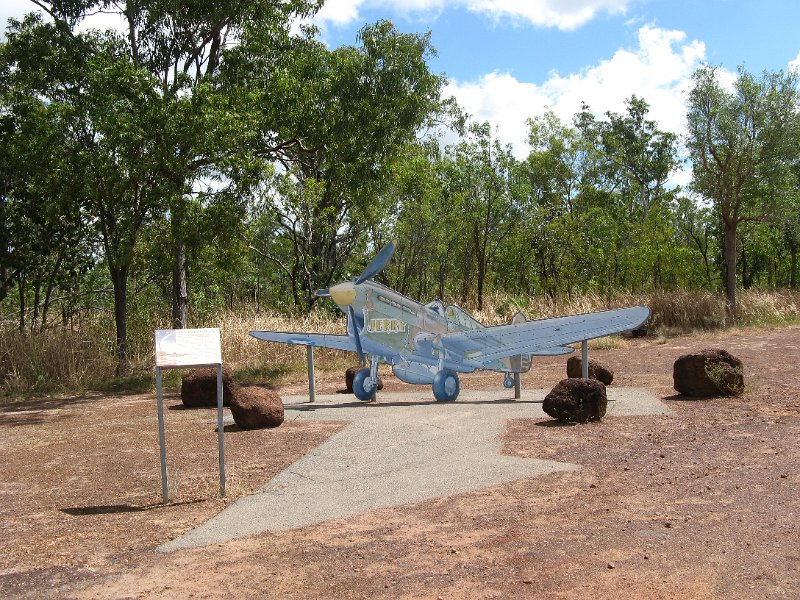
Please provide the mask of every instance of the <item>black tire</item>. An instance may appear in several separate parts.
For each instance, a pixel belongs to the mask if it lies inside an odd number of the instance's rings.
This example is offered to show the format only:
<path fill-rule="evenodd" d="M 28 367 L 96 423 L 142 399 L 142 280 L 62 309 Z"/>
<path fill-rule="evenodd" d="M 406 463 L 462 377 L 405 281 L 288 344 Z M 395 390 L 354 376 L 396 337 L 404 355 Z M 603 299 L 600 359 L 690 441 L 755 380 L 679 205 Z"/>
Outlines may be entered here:
<path fill-rule="evenodd" d="M 377 388 L 376 382 L 372 382 L 369 368 L 363 368 L 356 373 L 353 382 L 353 393 L 360 401 L 369 401 L 374 398 Z"/>
<path fill-rule="evenodd" d="M 457 373 L 451 370 L 444 369 L 435 374 L 432 386 L 435 399 L 441 402 L 450 402 L 455 401 L 460 391 L 460 383 Z"/>

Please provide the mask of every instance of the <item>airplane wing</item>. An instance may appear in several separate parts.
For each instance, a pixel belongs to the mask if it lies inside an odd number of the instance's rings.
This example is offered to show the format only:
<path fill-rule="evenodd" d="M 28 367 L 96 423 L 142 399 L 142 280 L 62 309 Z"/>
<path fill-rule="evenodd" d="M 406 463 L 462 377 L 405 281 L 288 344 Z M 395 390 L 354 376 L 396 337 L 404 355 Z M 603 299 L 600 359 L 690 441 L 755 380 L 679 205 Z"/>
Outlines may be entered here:
<path fill-rule="evenodd" d="M 441 337 L 441 342 L 446 350 L 469 358 L 470 361 L 486 364 L 505 357 L 523 354 L 553 354 L 571 351 L 563 345 L 617 333 L 637 327 L 647 319 L 650 313 L 647 307 L 628 308 L 569 316 L 529 321 L 523 323 L 497 326 L 447 334 Z"/>
<path fill-rule="evenodd" d="M 531 354 L 537 356 L 555 356 L 567 354 L 574 352 L 575 348 L 568 346 L 555 346 L 555 347 L 540 349 L 530 353 Z"/>
<path fill-rule="evenodd" d="M 354 340 L 346 335 L 324 334 L 319 334 L 296 332 L 254 331 L 249 331 L 250 335 L 260 340 L 292 344 L 322 347 L 357 352 Z"/>

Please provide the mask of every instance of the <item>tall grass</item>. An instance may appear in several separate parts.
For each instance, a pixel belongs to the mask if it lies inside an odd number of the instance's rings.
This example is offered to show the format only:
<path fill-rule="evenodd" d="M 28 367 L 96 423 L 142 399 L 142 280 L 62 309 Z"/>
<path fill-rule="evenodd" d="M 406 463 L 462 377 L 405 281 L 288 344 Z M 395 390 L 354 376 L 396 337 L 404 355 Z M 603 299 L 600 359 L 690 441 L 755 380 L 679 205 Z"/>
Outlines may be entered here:
<path fill-rule="evenodd" d="M 67 389 L 83 389 L 89 383 L 100 378 L 113 376 L 116 368 L 113 323 L 96 322 L 84 324 L 80 331 L 58 328 L 54 328 L 38 334 L 23 333 L 6 324 L 0 332 L 0 391 L 9 394 L 18 394 L 38 390 L 46 391 L 54 388 Z"/>
<path fill-rule="evenodd" d="M 0 324 L 0 393 L 7 395 L 31 394 L 55 391 L 105 389 L 114 381 L 116 368 L 113 320 L 108 318 L 87 319 L 78 330 L 51 328 L 40 334 L 22 334 L 11 323 Z M 500 293 L 491 294 L 485 299 L 483 311 L 475 312 L 475 317 L 488 326 L 507 323 L 518 310 L 532 319 L 636 305 L 648 305 L 653 313 L 647 326 L 650 333 L 672 335 L 699 330 L 711 330 L 730 326 L 723 296 L 703 291 L 675 291 L 643 294 L 620 294 L 610 297 L 593 294 L 556 301 L 548 298 L 512 296 Z M 305 347 L 262 343 L 247 334 L 252 330 L 310 331 L 345 334 L 344 316 L 319 311 L 303 317 L 243 311 L 222 315 L 213 321 L 193 323 L 196 327 L 217 327 L 221 329 L 223 359 L 237 371 L 238 376 L 253 379 L 273 379 L 285 373 L 304 369 Z M 748 290 L 740 293 L 736 325 L 758 325 L 800 323 L 800 293 Z M 148 386 L 152 384 L 153 358 L 153 330 L 165 325 L 137 319 L 131 324 L 131 370 L 138 383 Z M 354 359 L 344 353 L 320 349 L 315 353 L 319 369 L 336 368 Z M 122 381 L 123 387 L 132 383 Z"/>

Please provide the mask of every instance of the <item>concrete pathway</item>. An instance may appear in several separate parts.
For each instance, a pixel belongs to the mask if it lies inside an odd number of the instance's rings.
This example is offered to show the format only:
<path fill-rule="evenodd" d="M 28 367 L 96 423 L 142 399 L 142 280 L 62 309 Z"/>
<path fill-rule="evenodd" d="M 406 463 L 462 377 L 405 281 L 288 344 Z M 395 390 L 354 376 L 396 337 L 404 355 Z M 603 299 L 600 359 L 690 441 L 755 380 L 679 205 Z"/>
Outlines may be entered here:
<path fill-rule="evenodd" d="M 515 480 L 579 467 L 574 464 L 501 455 L 501 436 L 506 420 L 516 418 L 540 418 L 545 416 L 541 408 L 545 390 L 525 390 L 520 401 L 508 400 L 508 392 L 463 391 L 455 403 L 434 402 L 429 390 L 420 388 L 420 392 L 380 393 L 378 403 L 362 403 L 347 395 L 318 396 L 314 404 L 307 403 L 307 396 L 284 396 L 286 420 L 344 420 L 352 423 L 280 473 L 254 494 L 240 499 L 204 524 L 159 548 L 163 552 L 218 543 L 263 532 L 296 528 L 332 519 L 364 513 L 378 508 L 410 503 L 467 492 Z M 648 390 L 631 388 L 608 388 L 610 416 L 670 414 L 670 410 Z"/>

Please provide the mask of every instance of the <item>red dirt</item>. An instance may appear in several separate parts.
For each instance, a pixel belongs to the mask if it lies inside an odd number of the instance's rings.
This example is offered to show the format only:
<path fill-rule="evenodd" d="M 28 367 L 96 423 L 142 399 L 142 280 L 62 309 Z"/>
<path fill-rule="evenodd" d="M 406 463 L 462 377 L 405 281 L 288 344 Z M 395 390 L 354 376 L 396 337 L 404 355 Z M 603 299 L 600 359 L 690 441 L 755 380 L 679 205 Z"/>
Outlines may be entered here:
<path fill-rule="evenodd" d="M 509 421 L 503 440 L 505 453 L 580 463 L 584 468 L 511 483 L 463 495 L 392 508 L 288 532 L 271 533 L 201 549 L 158 555 L 153 548 L 218 512 L 226 502 L 214 499 L 217 473 L 214 410 L 180 410 L 177 395 L 170 395 L 167 418 L 171 464 L 181 484 L 176 504 L 161 507 L 154 395 L 33 400 L 0 407 L 0 427 L 4 461 L 0 497 L 0 597 L 119 598 L 125 597 L 392 598 L 800 598 L 800 447 L 800 327 L 775 329 L 755 329 L 668 340 L 633 340 L 614 350 L 593 351 L 591 356 L 615 370 L 614 386 L 644 386 L 653 389 L 675 411 L 675 416 L 607 418 L 598 424 L 559 426 L 544 418 Z M 229 431 L 226 437 L 232 496 L 254 489 L 344 425 L 288 422 L 276 430 Z M 685 400 L 671 389 L 671 365 L 680 354 L 708 347 L 724 348 L 745 361 L 747 389 L 744 397 Z M 523 385 L 550 388 L 565 375 L 565 357 L 539 360 Z M 501 385 L 502 375 L 480 374 L 463 379 L 464 387 L 483 389 Z M 320 394 L 344 387 L 339 379 L 317 382 Z M 387 391 L 404 387 L 386 377 Z M 283 391 L 302 390 L 302 382 Z"/>

